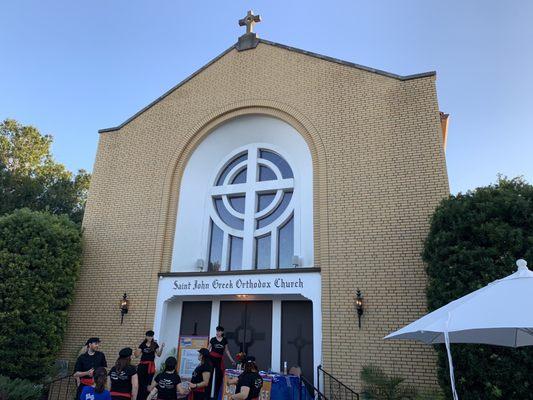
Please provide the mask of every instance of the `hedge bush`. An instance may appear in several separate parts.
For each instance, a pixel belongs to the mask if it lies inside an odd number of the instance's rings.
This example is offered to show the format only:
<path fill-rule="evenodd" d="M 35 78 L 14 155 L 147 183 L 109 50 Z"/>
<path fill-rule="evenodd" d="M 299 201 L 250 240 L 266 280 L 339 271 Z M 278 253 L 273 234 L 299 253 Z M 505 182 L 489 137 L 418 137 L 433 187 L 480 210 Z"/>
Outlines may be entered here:
<path fill-rule="evenodd" d="M 11 379 L 8 377 L 0 375 L 0 400 L 40 400 L 42 397 L 42 385 L 35 384 L 27 380 L 17 379 Z"/>
<path fill-rule="evenodd" d="M 33 381 L 38 381 L 46 376 L 51 370 L 65 332 L 67 320 L 67 308 L 71 303 L 81 258 L 81 233 L 79 227 L 66 216 L 59 216 L 22 209 L 0 217 L 0 327 L 0 374 L 12 378 L 24 378 Z"/>
<path fill-rule="evenodd" d="M 429 234 L 425 244 L 423 257 L 426 262 L 429 279 L 427 298 L 430 312 L 493 281 L 516 271 L 515 261 L 520 258 L 528 259 L 530 269 L 533 263 L 533 186 L 518 178 L 510 180 L 500 179 L 497 184 L 452 196 L 442 202 L 433 215 Z M 497 346 L 462 344 L 451 344 L 458 393 L 461 400 L 524 399 L 533 399 L 533 348 L 523 348 L 515 349 Z M 451 399 L 447 361 L 444 346 L 436 346 L 439 362 L 438 377 L 446 396 Z"/>

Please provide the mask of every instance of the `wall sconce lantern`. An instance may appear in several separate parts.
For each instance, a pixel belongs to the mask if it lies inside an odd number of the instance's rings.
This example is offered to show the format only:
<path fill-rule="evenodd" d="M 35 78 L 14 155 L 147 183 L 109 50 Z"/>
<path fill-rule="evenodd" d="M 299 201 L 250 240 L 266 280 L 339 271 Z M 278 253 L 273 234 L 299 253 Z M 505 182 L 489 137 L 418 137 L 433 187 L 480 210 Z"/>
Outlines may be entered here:
<path fill-rule="evenodd" d="M 127 295 L 125 292 L 122 299 L 120 302 L 121 323 L 122 325 L 123 321 L 124 315 L 128 313 L 129 307 L 129 300 L 127 299 Z"/>
<path fill-rule="evenodd" d="M 361 329 L 361 320 L 364 310 L 364 305 L 363 296 L 360 290 L 358 288 L 356 291 L 356 297 L 355 301 L 358 318 L 358 321 L 359 329 Z"/>

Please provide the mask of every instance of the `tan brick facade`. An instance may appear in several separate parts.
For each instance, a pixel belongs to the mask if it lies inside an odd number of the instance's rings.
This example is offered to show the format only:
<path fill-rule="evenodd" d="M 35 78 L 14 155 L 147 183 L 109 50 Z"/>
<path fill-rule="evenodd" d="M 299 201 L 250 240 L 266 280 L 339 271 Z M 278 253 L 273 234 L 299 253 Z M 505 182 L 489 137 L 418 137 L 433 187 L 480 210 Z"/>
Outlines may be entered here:
<path fill-rule="evenodd" d="M 304 54 L 262 42 L 254 49 L 240 52 L 232 49 L 120 128 L 101 133 L 84 223 L 84 260 L 75 300 L 69 315 L 69 329 L 63 346 L 62 357 L 71 359 L 87 337 L 95 335 L 103 339 L 102 347 L 112 361 L 119 347 L 135 345 L 153 323 L 159 272 L 169 272 L 181 174 L 188 158 L 197 145 L 216 125 L 237 115 L 259 113 L 277 116 L 294 126 L 309 143 L 314 165 L 314 209 L 315 265 L 322 270 L 323 336 L 322 350 L 324 367 L 350 386 L 360 390 L 358 375 L 361 366 L 372 363 L 384 367 L 388 372 L 402 375 L 421 386 L 436 385 L 436 358 L 431 347 L 413 343 L 386 342 L 381 339 L 388 333 L 425 313 L 426 275 L 420 255 L 428 227 L 428 219 L 438 202 L 449 193 L 434 75 L 404 80 Z M 354 301 L 355 288 L 361 288 L 366 300 L 362 330 L 358 329 Z M 130 312 L 120 326 L 119 301 L 125 291 L 131 296 Z"/>

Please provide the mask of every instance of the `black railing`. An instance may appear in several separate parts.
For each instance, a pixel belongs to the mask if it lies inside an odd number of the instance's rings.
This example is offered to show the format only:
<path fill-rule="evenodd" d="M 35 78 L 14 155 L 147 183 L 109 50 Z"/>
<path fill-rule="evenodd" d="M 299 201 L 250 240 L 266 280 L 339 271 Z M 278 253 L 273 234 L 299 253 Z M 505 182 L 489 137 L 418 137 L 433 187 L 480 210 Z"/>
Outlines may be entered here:
<path fill-rule="evenodd" d="M 69 375 L 64 377 L 58 378 L 52 381 L 45 385 L 44 389 L 43 400 L 75 400 L 77 391 L 77 387 L 76 380 L 72 375 Z"/>
<path fill-rule="evenodd" d="M 328 400 L 324 394 L 320 392 L 320 390 L 313 385 L 310 381 L 303 376 L 300 376 L 300 385 L 298 393 L 298 400 Z"/>
<path fill-rule="evenodd" d="M 332 375 L 323 369 L 322 366 L 318 366 L 317 371 L 317 391 L 323 395 L 327 400 L 359 400 L 360 398 L 359 394 L 349 387 L 344 384 Z"/>

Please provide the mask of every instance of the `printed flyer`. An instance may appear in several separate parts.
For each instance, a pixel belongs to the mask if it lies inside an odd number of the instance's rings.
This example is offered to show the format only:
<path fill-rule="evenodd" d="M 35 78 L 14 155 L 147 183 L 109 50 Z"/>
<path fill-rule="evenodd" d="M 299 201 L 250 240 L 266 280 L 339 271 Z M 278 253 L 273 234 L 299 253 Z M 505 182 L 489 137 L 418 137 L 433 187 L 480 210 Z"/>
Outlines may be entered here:
<path fill-rule="evenodd" d="M 179 339 L 177 359 L 179 368 L 179 375 L 183 378 L 190 379 L 194 370 L 199 365 L 198 356 L 198 350 L 202 348 L 207 348 L 208 344 L 208 337 L 198 336 L 180 336 Z"/>

